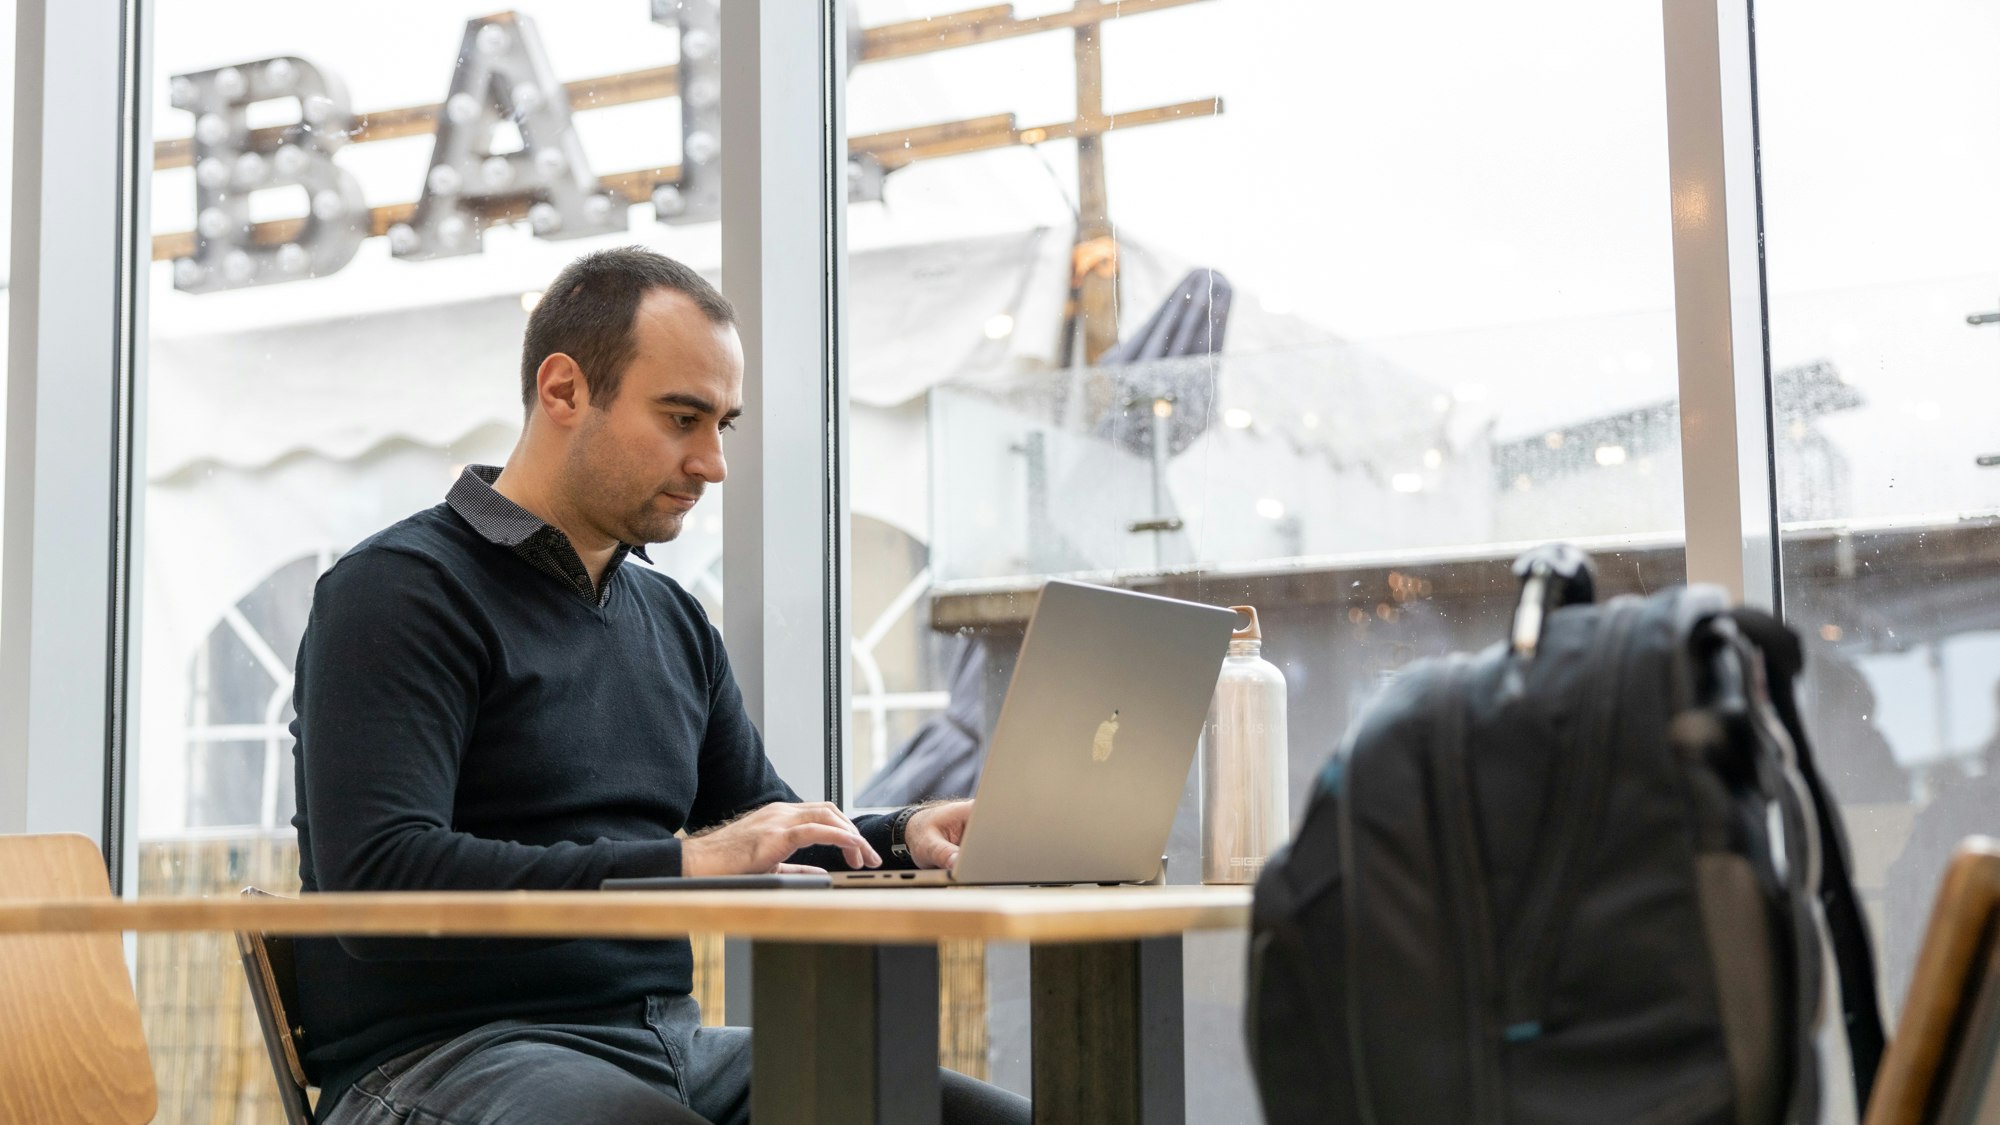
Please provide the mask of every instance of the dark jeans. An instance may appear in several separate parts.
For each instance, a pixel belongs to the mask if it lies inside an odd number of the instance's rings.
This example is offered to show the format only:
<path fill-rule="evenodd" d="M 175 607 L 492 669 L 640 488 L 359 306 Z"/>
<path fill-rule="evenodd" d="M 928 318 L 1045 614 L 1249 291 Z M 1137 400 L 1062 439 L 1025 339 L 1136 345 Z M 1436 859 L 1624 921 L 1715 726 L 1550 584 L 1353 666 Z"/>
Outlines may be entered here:
<path fill-rule="evenodd" d="M 584 1014 L 571 1023 L 512 1020 L 490 1023 L 445 1042 L 396 1058 L 359 1079 L 322 1120 L 323 1125 L 695 1125 L 738 1125 L 750 1121 L 751 1029 L 701 1026 L 698 1006 L 690 996 L 658 996 L 638 1006 Z M 942 1069 L 942 1118 L 945 1125 L 1010 1125 L 1030 1122 L 1030 1103 L 1022 1097 Z"/>

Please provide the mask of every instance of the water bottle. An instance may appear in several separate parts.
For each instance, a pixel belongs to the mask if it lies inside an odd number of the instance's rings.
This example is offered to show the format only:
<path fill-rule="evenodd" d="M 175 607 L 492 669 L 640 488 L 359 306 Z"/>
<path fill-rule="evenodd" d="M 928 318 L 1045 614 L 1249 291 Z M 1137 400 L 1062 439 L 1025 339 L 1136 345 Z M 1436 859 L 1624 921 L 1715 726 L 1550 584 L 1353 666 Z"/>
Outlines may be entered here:
<path fill-rule="evenodd" d="M 1261 658 L 1261 628 L 1254 606 L 1231 607 L 1248 622 L 1234 631 L 1203 732 L 1201 751 L 1201 797 L 1204 883 L 1243 884 L 1256 881 L 1269 854 L 1289 838 L 1288 768 L 1285 679 L 1278 667 Z"/>

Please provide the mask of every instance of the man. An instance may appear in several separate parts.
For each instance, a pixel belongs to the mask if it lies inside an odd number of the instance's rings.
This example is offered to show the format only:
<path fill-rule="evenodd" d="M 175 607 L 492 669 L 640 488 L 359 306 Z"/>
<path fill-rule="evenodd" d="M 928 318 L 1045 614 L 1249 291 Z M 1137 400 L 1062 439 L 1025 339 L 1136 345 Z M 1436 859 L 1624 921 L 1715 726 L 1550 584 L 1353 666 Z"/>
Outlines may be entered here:
<path fill-rule="evenodd" d="M 745 712 L 719 637 L 696 600 L 668 577 L 625 561 L 645 544 L 672 540 L 708 486 L 724 480 L 723 434 L 741 413 L 742 356 L 730 304 L 691 269 L 641 248 L 590 253 L 557 276 L 528 320 L 521 373 L 527 424 L 505 468 L 468 467 L 443 502 L 363 541 L 320 579 L 297 665 L 295 734 L 301 875 L 305 891 L 590 889 L 607 877 L 705 875 L 954 862 L 970 803 L 928 806 L 852 821 L 831 803 L 803 803 L 775 773 Z M 699 1027 L 687 942 L 354 939 L 299 941 L 297 962 L 307 1064 L 324 1091 L 319 1116 L 326 1125 L 739 1122 L 748 1120 L 749 1030 Z M 1027 1121 L 1026 1100 L 946 1071 L 943 1082 L 946 1122 Z"/>

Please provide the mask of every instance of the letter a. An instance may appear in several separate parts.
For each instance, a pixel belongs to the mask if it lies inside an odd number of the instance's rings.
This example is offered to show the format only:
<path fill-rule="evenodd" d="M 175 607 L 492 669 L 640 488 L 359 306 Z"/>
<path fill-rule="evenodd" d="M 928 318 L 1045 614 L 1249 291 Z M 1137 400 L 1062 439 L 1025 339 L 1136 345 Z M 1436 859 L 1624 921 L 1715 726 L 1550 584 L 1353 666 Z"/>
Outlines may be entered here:
<path fill-rule="evenodd" d="M 392 253 L 398 258 L 425 259 L 473 253 L 480 249 L 483 228 L 495 213 L 520 215 L 522 204 L 535 235 L 556 240 L 617 232 L 627 229 L 627 203 L 598 184 L 572 126 L 568 95 L 555 76 L 530 18 L 510 11 L 468 22 L 449 94 L 443 106 L 424 189 L 412 220 L 389 228 Z M 505 122 L 517 127 L 522 145 L 515 151 L 495 151 L 495 130 Z"/>

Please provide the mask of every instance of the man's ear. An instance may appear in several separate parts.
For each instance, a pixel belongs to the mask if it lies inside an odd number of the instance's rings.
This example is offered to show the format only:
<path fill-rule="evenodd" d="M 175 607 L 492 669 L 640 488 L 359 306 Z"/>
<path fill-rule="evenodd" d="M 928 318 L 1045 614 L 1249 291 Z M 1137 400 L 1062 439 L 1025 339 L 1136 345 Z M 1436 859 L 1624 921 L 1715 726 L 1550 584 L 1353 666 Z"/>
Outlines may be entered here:
<path fill-rule="evenodd" d="M 568 354 L 557 352 L 546 356 L 537 370 L 537 394 L 539 407 L 558 425 L 567 426 L 575 422 L 589 404 L 589 389 L 579 365 Z"/>

